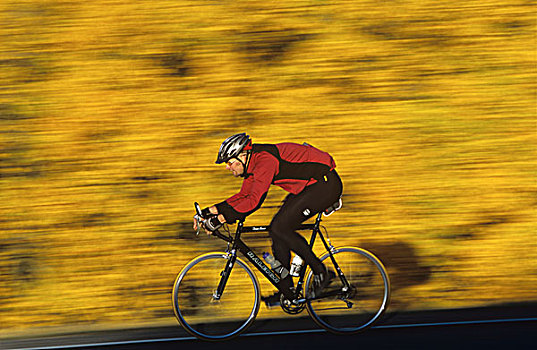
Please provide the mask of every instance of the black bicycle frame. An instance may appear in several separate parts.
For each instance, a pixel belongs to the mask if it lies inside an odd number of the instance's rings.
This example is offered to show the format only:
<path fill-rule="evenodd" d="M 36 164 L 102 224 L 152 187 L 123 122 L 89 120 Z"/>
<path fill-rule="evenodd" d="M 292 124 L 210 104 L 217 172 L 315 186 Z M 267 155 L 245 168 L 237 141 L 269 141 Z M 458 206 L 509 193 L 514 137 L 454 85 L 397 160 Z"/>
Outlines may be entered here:
<path fill-rule="evenodd" d="M 281 288 L 280 284 L 281 280 L 280 276 L 264 263 L 263 259 L 259 258 L 241 239 L 241 234 L 245 232 L 268 232 L 271 226 L 243 226 L 244 221 L 240 221 L 237 226 L 234 238 L 223 235 L 215 230 L 214 235 L 231 244 L 231 249 L 228 248 L 229 257 L 229 261 L 222 272 L 222 276 L 216 292 L 214 296 L 217 300 L 221 297 L 237 257 L 237 251 L 239 251 L 270 281 L 279 291 L 284 292 Z M 319 228 L 322 220 L 322 213 L 318 213 L 315 223 L 311 224 L 302 224 L 297 230 L 311 230 L 312 232 L 309 245 L 312 249 L 317 235 L 320 237 L 345 288 L 350 286 L 333 256 L 332 246 L 327 243 Z M 304 267 L 300 272 L 296 288 L 296 296 L 300 295 L 306 271 Z"/>

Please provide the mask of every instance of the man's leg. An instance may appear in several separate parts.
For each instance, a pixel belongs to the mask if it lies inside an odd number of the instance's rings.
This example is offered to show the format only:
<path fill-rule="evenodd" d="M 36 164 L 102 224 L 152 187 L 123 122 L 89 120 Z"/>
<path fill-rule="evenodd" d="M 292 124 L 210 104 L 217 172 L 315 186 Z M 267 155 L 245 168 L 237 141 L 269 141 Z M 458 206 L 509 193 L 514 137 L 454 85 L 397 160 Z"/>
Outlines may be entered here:
<path fill-rule="evenodd" d="M 286 268 L 290 269 L 290 252 L 291 250 L 303 258 L 305 262 L 309 265 L 315 274 L 320 274 L 326 270 L 322 263 L 312 251 L 308 243 L 296 230 L 303 222 L 337 201 L 341 195 L 342 191 L 342 183 L 337 173 L 333 172 L 326 177 L 315 184 L 308 187 L 303 191 L 296 195 L 289 195 L 278 212 L 274 217 L 271 223 L 271 229 L 270 234 L 273 241 L 273 252 L 275 256 Z"/>
<path fill-rule="evenodd" d="M 273 243 L 272 247 L 274 255 L 288 270 L 290 267 L 291 250 L 300 256 L 312 269 L 316 274 L 324 271 L 323 266 L 319 258 L 315 256 L 305 238 L 295 231 L 300 226 L 302 222 L 311 217 L 312 213 L 304 216 L 304 212 L 307 208 L 300 195 L 289 195 L 283 205 L 273 219 L 271 223 L 271 229 L 270 233 Z"/>
<path fill-rule="evenodd" d="M 305 238 L 296 232 L 301 223 L 333 204 L 340 198 L 342 191 L 342 185 L 341 180 L 335 171 L 313 185 L 309 186 L 300 193 L 296 195 L 291 194 L 286 197 L 280 209 L 274 217 L 271 223 L 271 229 L 269 233 L 273 242 L 272 248 L 275 258 L 281 262 L 284 267 L 290 269 L 290 255 L 291 250 L 303 258 L 306 264 L 310 266 L 315 275 L 315 281 L 329 281 L 328 270 L 313 252 Z M 291 292 L 293 285 L 292 277 L 288 276 L 282 280 L 281 285 L 286 297 L 290 297 Z M 315 293 L 319 291 L 324 287 L 323 283 L 316 283 L 322 286 L 315 289 Z M 267 302 L 273 297 L 268 297 L 266 301 Z M 277 298 L 278 294 L 272 296 Z"/>

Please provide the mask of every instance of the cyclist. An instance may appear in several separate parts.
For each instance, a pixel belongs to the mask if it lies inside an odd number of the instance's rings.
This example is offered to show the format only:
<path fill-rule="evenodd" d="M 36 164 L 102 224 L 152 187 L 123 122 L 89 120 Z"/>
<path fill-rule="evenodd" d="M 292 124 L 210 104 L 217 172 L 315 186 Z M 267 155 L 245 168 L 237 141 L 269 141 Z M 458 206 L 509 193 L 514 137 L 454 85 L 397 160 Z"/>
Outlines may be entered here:
<path fill-rule="evenodd" d="M 245 132 L 228 137 L 221 145 L 216 162 L 218 164 L 225 163 L 228 170 L 236 177 L 244 177 L 240 192 L 221 202 L 201 210 L 205 220 L 203 225 L 208 234 L 217 229 L 224 223 L 232 224 L 237 220 L 241 220 L 259 209 L 266 197 L 271 184 L 281 187 L 289 193 L 271 222 L 269 234 L 272 240 L 272 251 L 274 256 L 289 271 L 291 251 L 300 256 L 311 268 L 314 274 L 314 285 L 313 294 L 318 295 L 330 282 L 335 277 L 335 273 L 327 268 L 315 255 L 307 242 L 296 230 L 303 222 L 329 207 L 340 199 L 342 192 L 342 181 L 335 170 L 336 164 L 329 154 L 307 144 L 286 143 L 272 144 L 254 144 Z M 292 300 L 294 288 L 291 276 L 281 279 L 281 285 L 285 298 Z M 277 305 L 280 300 L 280 291 L 271 296 L 262 298 L 267 305 Z M 197 229 L 196 221 L 193 228 Z"/>

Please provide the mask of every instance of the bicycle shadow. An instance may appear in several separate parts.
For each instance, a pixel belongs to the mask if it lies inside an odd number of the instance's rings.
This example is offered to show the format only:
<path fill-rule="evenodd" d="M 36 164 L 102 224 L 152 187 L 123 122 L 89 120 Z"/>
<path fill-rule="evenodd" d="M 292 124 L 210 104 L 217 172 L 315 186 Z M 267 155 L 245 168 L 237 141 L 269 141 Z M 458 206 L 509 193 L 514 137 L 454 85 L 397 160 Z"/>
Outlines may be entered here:
<path fill-rule="evenodd" d="M 431 267 L 424 264 L 417 255 L 415 250 L 409 243 L 401 241 L 388 242 L 368 241 L 361 241 L 359 246 L 370 251 L 378 257 L 383 263 L 388 271 L 391 285 L 391 297 L 390 306 L 393 310 L 400 309 L 405 309 L 409 302 L 403 298 L 398 298 L 399 291 L 410 287 L 424 284 L 428 282 L 432 275 L 432 271 Z"/>

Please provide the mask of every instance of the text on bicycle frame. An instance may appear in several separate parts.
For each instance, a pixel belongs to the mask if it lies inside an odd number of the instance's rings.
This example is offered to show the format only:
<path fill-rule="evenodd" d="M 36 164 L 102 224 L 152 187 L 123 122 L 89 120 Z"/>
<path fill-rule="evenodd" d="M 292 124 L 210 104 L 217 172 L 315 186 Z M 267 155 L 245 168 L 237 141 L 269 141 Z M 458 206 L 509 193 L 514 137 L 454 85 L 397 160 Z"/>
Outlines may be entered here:
<path fill-rule="evenodd" d="M 257 257 L 252 251 L 248 251 L 246 255 L 247 255 L 249 259 L 259 267 L 267 276 L 271 278 L 274 283 L 278 283 L 281 281 L 280 280 L 276 274 L 268 267 L 262 262 L 262 260 Z"/>

